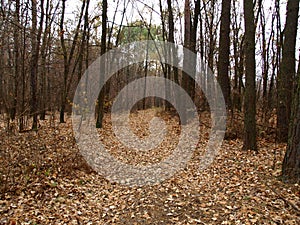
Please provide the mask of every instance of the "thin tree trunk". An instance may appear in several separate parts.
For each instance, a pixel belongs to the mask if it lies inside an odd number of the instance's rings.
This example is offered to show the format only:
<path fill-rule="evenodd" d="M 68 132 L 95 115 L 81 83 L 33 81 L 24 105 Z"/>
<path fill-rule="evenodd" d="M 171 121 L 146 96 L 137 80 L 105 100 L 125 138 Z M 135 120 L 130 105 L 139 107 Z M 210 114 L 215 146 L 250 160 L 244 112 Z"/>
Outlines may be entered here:
<path fill-rule="evenodd" d="M 293 88 L 293 84 L 295 77 L 296 72 L 295 57 L 296 42 L 298 21 L 299 4 L 299 0 L 289 0 L 287 4 L 287 15 L 286 22 L 284 30 L 284 40 L 282 48 L 282 60 L 280 66 L 277 83 L 278 88 L 277 125 L 278 132 L 277 137 L 279 142 L 286 142 L 288 139 L 288 131 L 291 112 L 291 108 Z"/>
<path fill-rule="evenodd" d="M 162 28 L 162 37 L 164 42 L 167 39 L 168 42 L 170 42 L 170 35 L 173 35 L 170 33 L 174 32 L 174 28 L 172 31 L 172 24 L 170 24 L 172 19 L 170 18 L 169 3 L 170 5 L 169 0 L 167 1 L 168 7 L 168 35 L 166 31 L 165 17 L 163 9 L 162 0 L 159 0 L 160 15 Z M 165 84 L 165 98 L 168 99 L 171 95 L 171 87 L 167 81 L 172 79 L 172 70 L 170 65 L 169 64 L 165 64 L 163 74 L 166 81 Z M 171 50 L 166 48 L 164 45 L 164 53 L 169 59 L 170 61 L 171 57 Z M 167 101 L 164 102 L 164 107 L 166 111 L 170 111 L 171 107 L 171 104 Z M 172 10 L 171 8 L 171 12 L 172 14 Z"/>
<path fill-rule="evenodd" d="M 255 73 L 255 35 L 254 12 L 254 5 L 252 0 L 244 0 L 244 5 L 245 27 L 245 47 L 246 47 L 245 51 L 246 73 L 246 84 L 245 88 L 244 111 L 244 137 L 243 150 L 257 150 L 256 133 L 256 102 Z"/>
<path fill-rule="evenodd" d="M 148 66 L 149 50 L 149 42 L 147 42 L 146 57 L 145 61 L 144 76 L 144 84 L 143 103 L 142 101 L 143 105 L 142 108 L 145 110 L 147 106 L 146 103 L 146 99 L 147 83 L 148 70 Z M 150 36 L 151 32 L 150 34 L 151 30 L 149 28 L 148 31 L 148 37 L 147 37 L 149 41 Z M 151 29 L 151 22 L 150 20 L 150 25 L 149 25 Z"/>
<path fill-rule="evenodd" d="M 24 116 L 25 110 L 25 103 L 26 85 L 26 68 L 25 64 L 26 56 L 25 51 L 26 53 L 26 37 L 27 33 L 26 26 L 28 22 L 28 9 L 26 12 L 25 19 L 22 32 L 22 60 L 21 58 L 22 64 L 21 62 L 22 67 L 21 71 L 22 77 L 22 91 L 21 104 L 21 108 L 20 110 L 21 114 L 19 120 L 19 129 L 20 131 L 24 130 L 24 125 L 25 119 L 24 121 L 25 114 Z"/>
<path fill-rule="evenodd" d="M 46 95 L 46 62 L 47 54 L 46 54 L 48 47 L 49 40 L 48 40 L 51 27 L 49 27 L 49 17 L 50 11 L 49 13 L 50 2 L 51 1 L 47 0 L 46 5 L 46 11 L 45 28 L 43 34 L 41 49 L 41 76 L 40 99 L 40 118 L 41 120 L 45 120 L 46 110 L 46 99 L 45 101 Z"/>
<path fill-rule="evenodd" d="M 282 173 L 283 177 L 285 180 L 298 182 L 300 181 L 300 73 L 298 69 L 298 73 L 297 77 L 298 81 L 297 86 L 297 90 L 294 96 L 292 107 L 292 112 L 290 125 L 289 132 L 289 137 L 288 142 L 287 149 L 283 162 L 282 169 Z"/>
<path fill-rule="evenodd" d="M 19 16 L 20 10 L 20 0 L 16 0 L 15 7 L 15 13 L 14 18 L 15 16 L 14 37 L 14 86 L 13 105 L 11 110 L 11 114 L 10 118 L 13 120 L 15 119 L 17 111 L 18 96 L 18 92 L 20 75 L 20 37 L 19 32 L 20 14 Z"/>
<path fill-rule="evenodd" d="M 187 50 L 191 48 L 191 42 L 190 44 L 191 38 L 191 17 L 190 6 L 190 2 L 189 0 L 185 0 L 184 13 L 184 46 Z M 190 66 L 190 60 L 184 53 L 183 63 L 182 82 L 182 86 L 185 91 L 189 93 L 189 77 L 188 77 Z M 183 105 L 185 104 L 183 100 L 181 100 L 182 108 L 184 110 L 182 113 L 181 119 L 181 123 L 182 125 L 186 125 L 188 121 L 187 114 L 187 110 L 185 106 Z"/>
<path fill-rule="evenodd" d="M 172 59 L 173 65 L 175 65 L 171 68 L 170 66 L 170 75 L 169 79 L 174 80 L 175 83 L 179 85 L 178 66 L 177 68 L 178 61 L 177 50 L 173 44 L 170 50 L 169 48 L 170 53 L 169 54 L 169 55 Z M 169 28 L 168 35 L 168 42 L 175 44 L 175 40 L 174 36 L 175 28 L 173 11 L 172 2 L 171 0 L 167 0 L 168 8 L 168 24 Z M 179 100 L 179 96 L 175 96 L 175 100 Z M 170 109 L 171 105 L 167 103 L 168 109 Z M 173 73 L 173 79 L 172 76 L 172 71 Z M 173 94 L 177 94 L 176 92 Z"/>
<path fill-rule="evenodd" d="M 189 93 L 193 101 L 194 99 L 195 101 L 195 91 L 196 81 L 195 83 L 196 75 L 197 55 L 197 32 L 199 19 L 200 13 L 200 0 L 196 0 L 195 2 L 195 6 L 193 14 L 193 20 L 191 17 L 191 27 L 190 46 L 190 50 L 194 53 L 192 59 L 190 59 L 191 61 L 191 73 L 189 77 L 188 76 L 189 82 Z"/>
<path fill-rule="evenodd" d="M 233 108 L 232 107 L 231 100 L 230 80 L 228 74 L 229 70 L 229 66 L 230 44 L 230 11 L 231 1 L 223 0 L 222 3 L 221 26 L 220 29 L 219 54 L 218 67 L 218 80 L 224 95 L 225 102 L 228 110 Z"/>
<path fill-rule="evenodd" d="M 36 0 L 32 0 L 32 23 L 31 38 L 32 50 L 30 70 L 31 92 L 31 113 L 33 118 L 32 129 L 33 130 L 37 130 L 38 128 L 38 120 L 37 115 L 38 117 L 37 86 L 38 63 L 39 60 L 40 42 L 42 30 L 44 15 L 44 0 L 40 1 L 41 14 L 39 26 L 39 29 L 37 29 L 37 2 Z"/>
<path fill-rule="evenodd" d="M 67 48 L 65 43 L 64 34 L 65 30 L 64 29 L 65 5 L 66 0 L 62 0 L 62 13 L 60 23 L 60 40 L 63 53 L 64 63 L 64 70 L 63 75 L 64 79 L 63 84 L 63 88 L 61 98 L 60 119 L 60 123 L 64 123 L 65 122 L 64 115 L 68 98 L 69 90 L 71 86 L 72 79 L 74 75 L 75 71 L 76 63 L 75 64 L 73 70 L 70 69 L 71 63 L 74 57 L 75 51 L 75 49 L 77 46 L 78 39 L 79 35 L 79 31 L 82 20 L 83 15 L 85 6 L 86 4 L 86 0 L 82 1 L 81 9 L 73 41 L 69 52 L 68 54 Z M 70 74 L 70 70 L 72 72 L 71 77 L 72 78 L 69 78 Z"/>
<path fill-rule="evenodd" d="M 267 106 L 267 101 L 268 93 L 267 89 L 268 85 L 268 79 L 269 59 L 268 55 L 269 57 L 268 51 L 269 53 L 269 45 L 267 45 L 266 34 L 266 22 L 264 12 L 264 10 L 263 10 L 260 17 L 262 33 L 262 75 L 263 83 L 262 100 L 263 116 L 263 120 L 265 124 L 267 121 L 267 116 L 266 116 L 268 111 Z"/>
<path fill-rule="evenodd" d="M 103 0 L 102 5 L 103 8 L 102 13 L 102 27 L 101 46 L 101 55 L 105 54 L 106 50 L 106 46 L 107 26 L 107 6 L 108 8 L 107 0 Z M 97 104 L 97 113 L 96 128 L 102 128 L 103 122 L 104 110 L 105 88 L 104 88 L 100 91 Z M 104 82 L 104 78 L 106 66 L 104 60 L 101 60 L 101 64 L 100 79 L 103 83 Z"/>
<path fill-rule="evenodd" d="M 236 7 L 236 3 L 237 2 L 233 1 L 233 12 L 234 18 L 233 25 L 233 43 L 234 63 L 234 74 L 233 95 L 233 101 L 232 103 L 234 108 L 240 111 L 241 111 L 241 102 L 240 81 L 240 71 L 241 71 L 240 67 L 242 66 L 243 69 L 243 63 L 240 63 L 244 61 L 243 46 L 243 42 L 242 40 L 239 45 L 239 27 L 237 20 L 238 17 Z"/>

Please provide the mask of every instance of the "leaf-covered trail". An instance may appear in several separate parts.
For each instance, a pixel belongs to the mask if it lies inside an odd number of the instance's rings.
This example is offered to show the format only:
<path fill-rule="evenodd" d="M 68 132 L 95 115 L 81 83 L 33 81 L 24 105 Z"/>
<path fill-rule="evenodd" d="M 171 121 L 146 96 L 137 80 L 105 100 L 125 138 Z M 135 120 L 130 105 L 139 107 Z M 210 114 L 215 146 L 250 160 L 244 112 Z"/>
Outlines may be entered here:
<path fill-rule="evenodd" d="M 204 170 L 199 170 L 199 162 L 198 158 L 205 143 L 206 131 L 207 127 L 203 126 L 203 134 L 204 140 L 200 141 L 193 158 L 185 169 L 163 183 L 154 186 L 138 187 L 129 187 L 109 182 L 101 176 L 90 170 L 88 166 L 80 155 L 73 136 L 70 118 L 66 124 L 59 124 L 50 120 L 42 122 L 41 128 L 37 133 L 33 132 L 8 134 L 1 130 L 0 144 L 1 148 L 0 171 L 1 190 L 0 211 L 0 224 L 300 224 L 299 212 L 293 207 L 300 208 L 300 189 L 298 185 L 284 184 L 276 177 L 280 175 L 280 167 L 285 147 L 263 140 L 259 141 L 259 153 L 241 151 L 242 144 L 240 140 L 225 140 L 221 150 L 211 166 Z M 133 118 L 132 126 L 140 136 L 147 135 L 147 120 L 153 115 L 152 111 L 138 112 Z M 110 145 L 111 153 L 117 155 L 128 163 L 136 163 L 130 153 L 121 155 L 118 143 L 114 142 L 112 133 L 107 130 L 102 132 L 106 145 Z M 175 119 L 169 115 L 161 115 L 169 120 L 168 127 L 173 129 L 173 135 L 179 131 Z M 176 142 L 166 141 L 160 152 L 165 156 Z M 147 162 L 147 154 L 138 158 Z M 105 124 L 109 127 L 108 118 Z"/>

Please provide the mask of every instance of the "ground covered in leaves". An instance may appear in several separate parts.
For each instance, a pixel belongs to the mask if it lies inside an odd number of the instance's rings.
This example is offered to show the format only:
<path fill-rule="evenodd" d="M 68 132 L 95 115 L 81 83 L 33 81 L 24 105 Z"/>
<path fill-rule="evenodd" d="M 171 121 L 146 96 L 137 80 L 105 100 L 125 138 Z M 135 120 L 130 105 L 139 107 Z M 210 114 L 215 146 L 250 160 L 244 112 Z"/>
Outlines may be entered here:
<path fill-rule="evenodd" d="M 209 167 L 204 170 L 199 170 L 199 161 L 209 135 L 209 116 L 203 112 L 201 123 L 201 137 L 193 157 L 184 170 L 177 173 L 170 179 L 153 186 L 135 187 L 129 187 L 107 181 L 104 177 L 92 171 L 80 154 L 75 142 L 70 117 L 65 124 L 59 124 L 57 120 L 49 116 L 47 120 L 39 122 L 41 126 L 38 132 L 31 131 L 22 133 L 14 131 L 7 132 L 4 127 L 1 128 L 0 145 L 0 224 L 300 224 L 300 187 L 296 184 L 286 184 L 279 179 L 281 164 L 285 149 L 285 145 L 278 144 L 266 139 L 259 139 L 259 152 L 242 151 L 242 141 L 238 139 L 229 139 L 224 141 L 221 150 Z M 126 163 L 140 164 L 156 163 L 168 155 L 177 142 L 176 138 L 180 132 L 177 117 L 154 110 L 148 110 L 132 113 L 131 122 L 133 132 L 142 137 L 148 135 L 147 123 L 154 115 L 158 115 L 167 121 L 168 134 L 158 149 L 139 155 L 123 148 L 111 132 L 109 115 L 105 117 L 104 129 L 99 130 L 102 140 L 109 150 L 111 154 Z"/>

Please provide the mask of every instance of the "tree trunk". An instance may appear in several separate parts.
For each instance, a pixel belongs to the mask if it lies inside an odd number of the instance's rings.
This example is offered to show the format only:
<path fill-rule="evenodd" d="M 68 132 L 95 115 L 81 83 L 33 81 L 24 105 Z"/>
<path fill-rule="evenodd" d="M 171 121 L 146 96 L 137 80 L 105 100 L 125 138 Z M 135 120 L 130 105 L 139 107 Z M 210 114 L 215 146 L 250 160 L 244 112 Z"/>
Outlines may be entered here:
<path fill-rule="evenodd" d="M 68 70 L 68 65 L 67 67 L 68 61 L 67 50 L 65 45 L 64 34 L 64 26 L 65 8 L 65 4 L 66 0 L 62 0 L 62 11 L 60 23 L 60 40 L 63 53 L 64 65 L 64 72 L 63 76 L 64 76 L 63 88 L 61 96 L 61 100 L 60 115 L 60 123 L 64 123 L 64 118 L 65 104 L 66 86 L 68 84 L 66 84 L 69 71 Z"/>
<path fill-rule="evenodd" d="M 297 85 L 297 89 L 293 99 L 291 121 L 289 131 L 289 135 L 287 149 L 283 162 L 282 171 L 283 178 L 286 180 L 299 182 L 300 178 L 300 72 L 298 69 L 298 73 L 297 77 L 298 81 Z"/>
<path fill-rule="evenodd" d="M 51 1 L 47 0 L 46 5 L 46 13 L 45 26 L 44 30 L 43 35 L 40 54 L 41 54 L 41 73 L 40 92 L 40 119 L 45 121 L 46 111 L 46 67 L 47 51 L 49 43 L 51 27 L 51 23 L 49 21 L 49 16 L 50 18 L 51 11 L 49 11 L 50 6 L 50 2 Z"/>
<path fill-rule="evenodd" d="M 27 12 L 25 15 L 25 21 L 23 22 L 24 26 L 22 26 L 22 46 L 21 71 L 22 76 L 21 77 L 22 88 L 21 107 L 20 109 L 21 115 L 19 119 L 19 129 L 20 131 L 24 130 L 24 124 L 25 120 L 24 119 L 25 115 L 25 111 L 26 85 L 26 67 L 25 63 L 26 59 L 26 53 L 25 55 L 26 49 L 26 37 L 27 33 L 26 26 L 29 20 L 28 11 Z"/>
<path fill-rule="evenodd" d="M 38 114 L 37 91 L 37 84 L 38 62 L 39 58 L 40 42 L 42 29 L 44 16 L 44 0 L 40 1 L 41 14 L 39 26 L 39 29 L 37 29 L 37 2 L 36 0 L 32 0 L 32 26 L 31 35 L 32 53 L 31 57 L 30 74 L 31 97 L 31 113 L 33 118 L 32 129 L 33 130 L 37 130 L 38 126 L 38 122 L 37 118 Z"/>
<path fill-rule="evenodd" d="M 174 36 L 175 28 L 173 11 L 172 2 L 171 0 L 167 0 L 168 8 L 168 30 L 169 28 L 168 35 L 168 42 L 175 44 L 175 40 Z M 174 80 L 175 83 L 179 85 L 178 66 L 177 68 L 178 60 L 177 51 L 173 44 L 170 50 L 169 48 L 170 53 L 169 55 L 172 59 L 172 61 L 174 66 L 170 68 L 170 77 L 169 79 Z M 166 103 L 166 104 L 169 108 L 168 109 L 172 108 L 171 107 L 171 104 Z M 178 100 L 179 96 L 175 96 L 175 100 Z M 176 94 L 178 93 L 173 93 Z M 173 74 L 173 78 L 172 76 Z"/>
<path fill-rule="evenodd" d="M 105 54 L 106 50 L 106 46 L 107 26 L 107 6 L 108 8 L 107 0 L 103 0 L 102 7 L 103 7 L 102 16 L 102 27 L 101 46 L 101 55 Z M 99 94 L 97 105 L 97 115 L 96 128 L 102 128 L 103 119 L 104 113 L 104 104 L 105 94 L 105 90 L 101 90 Z M 101 60 L 101 64 L 100 79 L 104 83 L 105 67 L 106 66 L 104 60 Z"/>
<path fill-rule="evenodd" d="M 19 68 L 20 62 L 20 37 L 19 32 L 20 14 L 19 16 L 20 10 L 20 0 L 16 0 L 15 7 L 16 7 L 15 12 L 15 21 L 16 25 L 14 27 L 14 88 L 13 105 L 11 110 L 11 114 L 10 117 L 13 121 L 15 119 L 17 111 L 18 96 L 18 92 L 20 75 L 20 66 Z"/>
<path fill-rule="evenodd" d="M 268 89 L 267 91 L 268 85 L 268 80 L 269 60 L 269 56 L 270 46 L 272 35 L 271 33 L 271 35 L 269 43 L 267 45 L 266 34 L 266 21 L 264 11 L 263 9 L 260 15 L 260 20 L 262 36 L 262 44 L 261 48 L 262 54 L 262 80 L 263 78 L 262 98 L 263 119 L 264 124 L 266 124 L 268 120 L 268 116 L 267 115 L 269 111 L 268 108 Z M 274 19 L 276 17 L 273 17 L 273 21 Z M 273 33 L 273 30 L 270 32 Z"/>
<path fill-rule="evenodd" d="M 69 92 L 71 85 L 72 79 L 74 75 L 76 66 L 77 64 L 74 65 L 73 70 L 71 70 L 71 63 L 74 57 L 75 51 L 76 46 L 77 48 L 79 34 L 79 30 L 81 25 L 82 19 L 84 13 L 84 9 L 86 4 L 86 0 L 82 1 L 81 9 L 77 25 L 75 32 L 74 38 L 72 42 L 71 48 L 68 53 L 67 48 L 65 43 L 64 34 L 65 31 L 64 28 L 65 4 L 66 0 L 62 0 L 62 13 L 60 23 L 60 40 L 63 53 L 64 63 L 64 70 L 63 74 L 64 80 L 62 93 L 61 98 L 60 119 L 60 123 L 64 123 L 65 122 L 64 115 L 65 110 L 68 99 Z M 70 71 L 72 71 L 71 76 L 70 75 Z"/>
<path fill-rule="evenodd" d="M 244 0 L 244 6 L 245 28 L 245 50 L 246 84 L 245 88 L 244 111 L 244 139 L 243 150 L 257 150 L 256 135 L 256 105 L 255 70 L 255 35 L 254 12 L 254 5 L 252 0 Z"/>
<path fill-rule="evenodd" d="M 237 10 L 236 7 L 236 3 L 237 2 L 233 1 L 233 30 L 233 44 L 234 64 L 234 79 L 232 96 L 233 98 L 232 104 L 232 108 L 236 109 L 240 111 L 241 111 L 241 91 L 240 78 L 243 74 L 244 73 L 240 74 L 244 69 L 243 61 L 244 61 L 243 47 L 243 43 L 244 37 L 241 42 L 239 39 L 240 39 L 239 35 L 240 25 L 237 20 L 238 16 Z M 240 69 L 241 66 L 243 69 Z"/>
<path fill-rule="evenodd" d="M 215 14 L 214 10 L 216 6 L 216 0 L 207 1 L 210 3 L 210 7 L 209 11 L 206 11 L 206 17 L 207 23 L 206 25 L 208 30 L 207 31 L 209 36 L 208 38 L 209 42 L 208 53 L 207 59 L 208 57 L 208 65 L 211 70 L 215 69 L 214 68 L 214 53 L 216 49 L 216 36 L 214 27 L 215 21 Z M 208 87 L 206 88 L 210 88 L 212 87 Z"/>
<path fill-rule="evenodd" d="M 222 5 L 221 22 L 220 33 L 219 50 L 218 71 L 218 80 L 222 90 L 227 108 L 227 109 L 231 109 L 232 108 L 231 103 L 231 99 L 230 80 L 228 74 L 229 70 L 229 66 L 230 44 L 230 11 L 231 1 L 226 0 L 222 0 Z"/>
<path fill-rule="evenodd" d="M 87 0 L 86 5 L 86 7 L 84 17 L 84 28 L 82 33 L 81 42 L 79 50 L 78 63 L 78 69 L 77 80 L 77 84 L 79 83 L 83 72 L 83 63 L 85 53 L 89 52 L 87 51 L 89 50 L 85 51 L 85 48 L 88 48 L 88 37 L 86 37 L 90 34 L 88 34 L 89 24 L 89 8 L 90 0 Z M 88 55 L 85 56 L 86 57 L 88 58 Z M 88 62 L 88 59 L 87 61 L 84 62 Z M 86 69 L 88 66 L 87 64 Z"/>
<path fill-rule="evenodd" d="M 164 10 L 163 12 L 162 0 L 159 0 L 160 13 L 162 29 L 162 38 L 164 42 L 167 39 L 168 42 L 172 42 L 170 40 L 174 34 L 174 28 L 171 26 L 174 26 L 173 17 L 173 15 L 172 2 L 168 0 L 167 2 L 168 6 L 168 11 L 167 9 L 168 15 L 167 14 L 168 22 L 168 33 L 166 32 L 165 17 Z M 172 70 L 170 65 L 166 64 L 165 64 L 163 72 L 164 77 L 167 81 L 167 79 L 172 80 Z M 165 96 L 167 100 L 171 94 L 171 87 L 166 81 L 165 84 Z M 165 101 L 164 107 L 166 111 L 170 111 L 171 108 L 171 104 L 167 101 Z M 169 49 L 164 48 L 165 52 L 165 53 L 170 60 L 172 58 L 171 54 L 171 50 Z M 171 10 L 169 9 L 171 6 Z"/>
<path fill-rule="evenodd" d="M 277 137 L 279 142 L 286 142 L 288 139 L 288 132 L 291 110 L 292 97 L 293 89 L 293 84 L 295 77 L 295 66 L 296 68 L 295 61 L 296 38 L 297 36 L 298 14 L 299 10 L 299 0 L 289 0 L 287 4 L 287 15 L 285 27 L 284 32 L 284 40 L 282 48 L 282 60 L 280 66 L 277 83 L 278 89 L 277 122 L 277 126 L 278 132 Z"/>
<path fill-rule="evenodd" d="M 189 77 L 188 76 L 189 82 L 189 92 L 188 92 L 192 99 L 193 100 L 195 100 L 195 89 L 196 81 L 195 83 L 196 75 L 197 53 L 197 47 L 196 49 L 197 43 L 197 31 L 200 13 L 200 0 L 196 0 L 198 1 L 195 1 L 195 6 L 193 16 L 193 21 L 190 17 L 191 23 L 190 28 L 191 32 L 190 37 L 190 47 L 189 49 L 194 53 L 192 59 L 190 59 L 191 63 L 191 73 Z"/>
<path fill-rule="evenodd" d="M 185 0 L 184 15 L 184 47 L 187 49 L 191 49 L 191 42 L 190 44 L 191 38 L 191 17 L 190 6 L 190 2 L 189 0 Z M 188 58 L 184 53 L 183 59 L 183 63 L 182 82 L 182 86 L 185 91 L 189 93 L 189 78 L 188 74 L 191 67 L 190 62 L 190 58 Z M 188 121 L 186 107 L 183 105 L 185 104 L 183 100 L 180 100 L 181 103 L 183 107 L 184 111 L 182 114 L 181 119 L 181 124 L 183 125 L 187 124 L 187 119 Z"/>

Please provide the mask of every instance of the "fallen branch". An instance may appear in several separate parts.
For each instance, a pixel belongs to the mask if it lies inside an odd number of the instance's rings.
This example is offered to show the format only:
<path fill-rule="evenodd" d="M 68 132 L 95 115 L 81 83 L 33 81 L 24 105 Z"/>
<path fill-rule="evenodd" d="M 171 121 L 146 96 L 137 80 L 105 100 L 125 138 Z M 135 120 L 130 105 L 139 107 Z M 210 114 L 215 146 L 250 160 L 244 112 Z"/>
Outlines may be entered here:
<path fill-rule="evenodd" d="M 282 200 L 288 205 L 289 205 L 296 211 L 299 216 L 300 214 L 300 208 L 292 202 L 284 197 L 283 195 L 282 197 L 282 194 L 278 192 L 268 185 L 266 183 L 265 185 L 272 191 Z"/>

